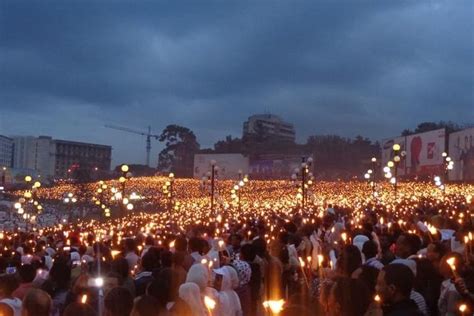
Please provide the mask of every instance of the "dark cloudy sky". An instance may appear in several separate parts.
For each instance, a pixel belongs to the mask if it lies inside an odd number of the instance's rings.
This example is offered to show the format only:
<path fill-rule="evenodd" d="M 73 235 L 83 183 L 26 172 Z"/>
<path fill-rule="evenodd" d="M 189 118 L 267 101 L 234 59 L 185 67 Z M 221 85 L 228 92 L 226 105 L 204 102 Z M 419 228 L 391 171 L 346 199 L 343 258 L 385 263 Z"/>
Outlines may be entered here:
<path fill-rule="evenodd" d="M 419 121 L 451 120 L 461 123 L 474 123 L 474 0 L 421 1 L 346 1 L 342 0 L 308 1 L 133 1 L 128 2 L 108 1 L 10 1 L 0 0 L 0 134 L 50 135 L 56 138 L 95 142 L 113 145 L 114 163 L 144 161 L 144 141 L 141 137 L 104 128 L 106 123 L 142 129 L 149 125 L 158 133 L 170 122 L 187 126 L 195 132 L 202 147 L 208 147 L 226 135 L 241 136 L 242 122 L 251 114 L 265 112 L 277 114 L 295 124 L 298 141 L 303 142 L 308 135 L 329 133 L 350 136 L 360 134 L 375 139 L 396 135 L 404 128 L 414 128 Z M 154 142 L 152 163 L 162 145 Z"/>

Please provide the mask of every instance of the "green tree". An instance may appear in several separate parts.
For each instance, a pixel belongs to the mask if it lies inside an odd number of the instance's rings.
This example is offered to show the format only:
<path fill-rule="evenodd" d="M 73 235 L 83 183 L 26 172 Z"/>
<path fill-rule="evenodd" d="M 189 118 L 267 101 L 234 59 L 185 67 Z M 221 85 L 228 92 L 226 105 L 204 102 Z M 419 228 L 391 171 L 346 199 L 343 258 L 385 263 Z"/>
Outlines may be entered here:
<path fill-rule="evenodd" d="M 179 177 L 192 177 L 193 173 L 194 154 L 198 152 L 200 147 L 195 135 L 190 129 L 177 125 L 168 125 L 163 131 L 159 139 L 160 142 L 165 142 L 165 147 L 159 154 L 158 170 L 165 172 L 172 172 Z"/>
<path fill-rule="evenodd" d="M 414 131 L 407 129 L 403 130 L 401 134 L 403 136 L 408 136 L 414 134 L 426 132 L 443 128 L 445 128 L 447 134 L 461 130 L 466 127 L 450 121 L 441 121 L 437 122 L 423 122 L 417 125 L 417 126 Z"/>

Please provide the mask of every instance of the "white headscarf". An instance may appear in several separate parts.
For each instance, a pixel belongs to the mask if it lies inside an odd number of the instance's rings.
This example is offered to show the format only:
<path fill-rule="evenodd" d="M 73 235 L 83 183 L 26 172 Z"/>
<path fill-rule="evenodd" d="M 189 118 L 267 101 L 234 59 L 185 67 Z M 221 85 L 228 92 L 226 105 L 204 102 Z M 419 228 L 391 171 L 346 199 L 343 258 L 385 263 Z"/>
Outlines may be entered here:
<path fill-rule="evenodd" d="M 201 293 L 199 287 L 196 283 L 188 282 L 181 285 L 179 289 L 179 297 L 188 305 L 191 310 L 193 315 L 200 316 L 207 316 L 207 312 L 201 298 Z"/>
<path fill-rule="evenodd" d="M 209 275 L 208 268 L 202 264 L 198 263 L 200 264 L 196 264 L 192 265 L 187 274 L 186 281 L 186 282 L 190 282 L 195 283 L 199 287 L 201 291 L 204 291 L 208 284 L 209 279 Z"/>
<path fill-rule="evenodd" d="M 222 283 L 221 290 L 219 293 L 219 298 L 221 310 L 225 312 L 225 315 L 232 316 L 238 316 L 242 315 L 242 310 L 238 294 L 233 290 L 239 286 L 239 280 L 237 272 L 233 267 L 227 266 L 222 267 L 223 268 L 213 270 L 218 274 L 222 275 Z"/>

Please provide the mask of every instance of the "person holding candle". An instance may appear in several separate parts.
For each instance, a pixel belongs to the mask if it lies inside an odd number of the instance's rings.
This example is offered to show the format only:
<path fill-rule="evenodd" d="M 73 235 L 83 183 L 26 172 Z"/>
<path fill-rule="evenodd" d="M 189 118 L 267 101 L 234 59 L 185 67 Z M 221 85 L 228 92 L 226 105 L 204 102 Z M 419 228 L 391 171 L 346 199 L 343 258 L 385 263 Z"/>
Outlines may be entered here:
<path fill-rule="evenodd" d="M 239 280 L 237 272 L 233 267 L 229 266 L 225 266 L 214 270 L 214 287 L 218 292 L 218 296 L 220 305 L 221 313 L 222 316 L 226 315 L 231 316 L 242 316 L 242 309 L 239 297 L 238 296 L 234 289 L 238 287 L 239 283 Z"/>
<path fill-rule="evenodd" d="M 456 288 L 454 281 L 462 272 L 464 268 L 464 263 L 463 256 L 458 253 L 450 252 L 445 255 L 441 260 L 440 269 L 441 275 L 445 278 L 441 285 L 440 291 L 440 295 L 438 302 L 439 315 L 443 316 L 446 315 L 455 315 L 457 311 L 458 305 L 462 298 L 461 295 Z"/>
<path fill-rule="evenodd" d="M 409 298 L 413 288 L 414 275 L 410 268 L 402 264 L 390 264 L 382 269 L 378 276 L 377 280 L 376 291 L 380 297 L 382 303 L 384 316 L 422 316 L 423 314 L 419 311 L 418 307 L 414 301 Z"/>

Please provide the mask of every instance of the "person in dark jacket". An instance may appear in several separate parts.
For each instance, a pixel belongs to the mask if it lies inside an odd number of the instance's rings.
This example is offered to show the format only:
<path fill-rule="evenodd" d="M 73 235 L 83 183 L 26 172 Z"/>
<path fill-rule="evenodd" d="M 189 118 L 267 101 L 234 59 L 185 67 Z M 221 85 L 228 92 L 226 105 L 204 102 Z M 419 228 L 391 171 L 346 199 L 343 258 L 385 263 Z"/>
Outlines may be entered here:
<path fill-rule="evenodd" d="M 414 301 L 410 299 L 410 294 L 412 290 L 414 282 L 414 274 L 406 265 L 400 264 L 391 264 L 384 267 L 382 271 L 379 274 L 377 281 L 376 290 L 383 304 L 383 316 L 420 316 L 422 315 Z"/>
<path fill-rule="evenodd" d="M 149 250 L 142 259 L 141 264 L 141 270 L 135 277 L 134 283 L 137 297 L 144 294 L 149 283 L 153 281 L 152 271 L 155 269 L 156 265 L 157 259 L 153 252 L 154 251 Z"/>

